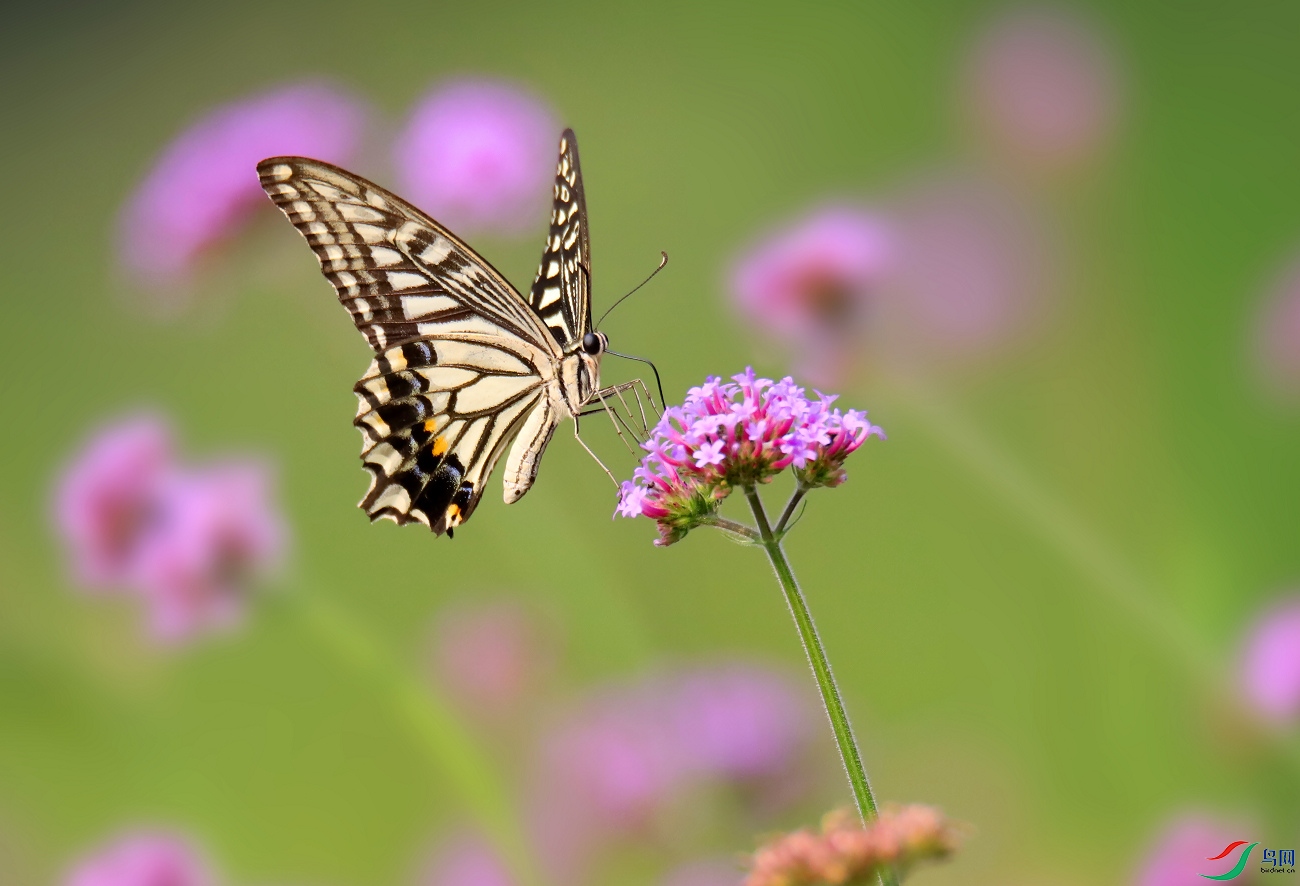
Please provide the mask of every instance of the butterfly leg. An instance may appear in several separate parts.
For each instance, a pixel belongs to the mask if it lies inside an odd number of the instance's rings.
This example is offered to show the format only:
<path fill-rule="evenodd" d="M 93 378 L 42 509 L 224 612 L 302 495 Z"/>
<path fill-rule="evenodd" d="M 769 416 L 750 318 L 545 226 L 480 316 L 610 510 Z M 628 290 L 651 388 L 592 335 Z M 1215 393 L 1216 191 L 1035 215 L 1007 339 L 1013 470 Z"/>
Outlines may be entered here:
<path fill-rule="evenodd" d="M 640 425 L 635 429 L 628 428 L 640 442 L 648 436 L 649 430 L 643 404 L 634 381 L 628 389 L 633 395 L 640 414 Z M 615 392 L 630 420 L 635 420 L 636 415 L 626 400 L 622 389 L 617 389 Z"/>
<path fill-rule="evenodd" d="M 579 428 L 579 417 L 575 415 L 574 422 L 574 435 L 576 440 L 593 459 L 607 475 L 614 484 L 616 488 L 621 488 L 620 484 L 613 474 L 604 464 L 589 446 L 583 440 L 580 435 Z"/>
<path fill-rule="evenodd" d="M 614 425 L 616 432 L 624 443 L 630 453 L 635 454 L 635 451 L 623 433 L 624 428 L 640 443 L 641 437 L 617 409 L 612 407 L 607 398 L 617 396 L 619 401 L 627 412 L 629 419 L 633 419 L 633 413 L 623 396 L 623 392 L 627 390 L 635 390 L 635 381 L 608 387 L 597 392 L 594 396 L 599 399 L 604 410 L 610 417 Z"/>

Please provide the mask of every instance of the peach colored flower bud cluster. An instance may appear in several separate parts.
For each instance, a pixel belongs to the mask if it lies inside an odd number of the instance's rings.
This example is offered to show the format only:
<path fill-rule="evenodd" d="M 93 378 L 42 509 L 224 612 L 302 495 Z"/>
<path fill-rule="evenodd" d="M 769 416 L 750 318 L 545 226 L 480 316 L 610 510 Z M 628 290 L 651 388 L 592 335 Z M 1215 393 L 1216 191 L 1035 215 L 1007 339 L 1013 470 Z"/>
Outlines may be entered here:
<path fill-rule="evenodd" d="M 956 850 L 960 835 L 958 828 L 936 808 L 922 805 L 886 808 L 877 819 L 864 827 L 853 811 L 844 808 L 824 816 L 820 833 L 805 829 L 778 837 L 755 852 L 745 886 L 843 886 L 871 883 L 881 867 L 889 866 L 901 871 L 922 860 L 942 858 Z"/>

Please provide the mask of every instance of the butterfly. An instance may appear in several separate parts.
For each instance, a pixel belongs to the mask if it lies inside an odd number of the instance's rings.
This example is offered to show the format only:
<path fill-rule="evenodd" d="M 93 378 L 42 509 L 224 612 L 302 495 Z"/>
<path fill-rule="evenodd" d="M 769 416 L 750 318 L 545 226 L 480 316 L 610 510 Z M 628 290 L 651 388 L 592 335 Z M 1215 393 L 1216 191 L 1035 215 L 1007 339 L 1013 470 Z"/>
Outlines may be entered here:
<path fill-rule="evenodd" d="M 608 337 L 592 328 L 590 298 L 590 250 L 584 191 L 575 136 L 570 129 L 561 134 L 548 239 L 526 300 L 497 270 L 449 230 L 402 199 L 359 176 L 329 164 L 304 157 L 272 157 L 257 164 L 262 188 L 305 238 L 375 356 L 354 390 L 360 402 L 354 423 L 363 436 L 362 462 L 372 481 L 359 505 L 372 519 L 425 523 L 434 533 L 449 535 L 473 514 L 496 463 L 507 452 L 503 478 L 505 503 L 518 501 L 534 483 L 542 455 L 561 420 L 577 419 L 588 405 L 629 389 L 637 381 L 601 389 L 600 368 Z"/>

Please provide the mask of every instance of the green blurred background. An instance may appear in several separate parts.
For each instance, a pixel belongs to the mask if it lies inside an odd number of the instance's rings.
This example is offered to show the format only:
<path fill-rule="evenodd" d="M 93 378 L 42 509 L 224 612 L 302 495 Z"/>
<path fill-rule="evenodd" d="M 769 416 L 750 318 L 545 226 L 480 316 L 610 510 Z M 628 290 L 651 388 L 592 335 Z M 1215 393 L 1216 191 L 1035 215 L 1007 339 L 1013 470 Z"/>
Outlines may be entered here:
<path fill-rule="evenodd" d="M 605 325 L 615 348 L 656 358 L 671 401 L 709 373 L 789 371 L 783 357 L 747 332 L 725 300 L 726 264 L 760 230 L 826 196 L 890 194 L 899 182 L 983 161 L 957 110 L 962 66 L 975 36 L 1004 7 L 986 3 L 722 4 L 320 3 L 47 4 L 8 9 L 0 46 L 9 209 L 0 221 L 5 311 L 0 336 L 8 432 L 0 456 L 0 882 L 52 883 L 69 860 L 126 823 L 163 821 L 197 835 L 236 883 L 402 884 L 434 834 L 465 819 L 464 807 L 381 696 L 274 605 L 254 609 L 244 632 L 174 652 L 144 645 L 131 608 L 83 598 L 70 587 L 48 519 L 48 494 L 60 465 L 99 421 L 147 404 L 171 414 L 189 454 L 256 450 L 274 455 L 295 544 L 285 594 L 320 594 L 353 611 L 395 657 L 419 669 L 438 607 L 484 594 L 518 595 L 560 627 L 560 695 L 672 663 L 743 655 L 805 675 L 798 639 L 762 557 L 703 531 L 662 551 L 647 520 L 610 520 L 612 492 L 579 448 L 558 434 L 534 492 L 508 509 L 493 490 L 455 542 L 367 520 L 352 504 L 363 491 L 350 387 L 369 358 L 300 242 L 268 207 L 201 284 L 198 308 L 173 322 L 153 320 L 113 273 L 112 228 L 118 209 L 157 151 L 206 108 L 284 81 L 321 73 L 371 99 L 382 114 L 362 172 L 384 181 L 383 145 L 413 101 L 442 76 L 509 77 L 535 88 L 580 135 L 593 235 L 597 311 L 640 279 L 666 249 L 669 269 Z M 1128 882 L 1144 848 L 1168 816 L 1193 807 L 1254 822 L 1261 838 L 1292 846 L 1300 836 L 1300 742 L 1259 729 L 1234 697 L 1232 669 L 1243 629 L 1259 605 L 1300 577 L 1298 415 L 1257 392 L 1249 356 L 1252 321 L 1267 284 L 1300 242 L 1298 5 L 1140 2 L 1081 8 L 1112 45 L 1124 101 L 1109 149 L 1081 175 L 1030 189 L 1067 255 L 1054 311 L 1017 347 L 976 365 L 898 374 L 875 364 L 842 386 L 843 404 L 867 409 L 890 437 L 853 457 L 847 486 L 818 494 L 788 544 L 836 667 L 880 797 L 936 803 L 977 830 L 954 862 L 916 874 L 917 884 L 1083 884 Z M 795 827 L 849 798 L 826 741 L 819 790 L 773 825 Z M 517 285 L 531 280 L 542 226 L 532 239 L 475 241 Z M 653 883 L 662 863 L 646 848 L 610 872 L 608 882 Z M 753 836 L 729 833 L 721 854 L 750 850 Z"/>

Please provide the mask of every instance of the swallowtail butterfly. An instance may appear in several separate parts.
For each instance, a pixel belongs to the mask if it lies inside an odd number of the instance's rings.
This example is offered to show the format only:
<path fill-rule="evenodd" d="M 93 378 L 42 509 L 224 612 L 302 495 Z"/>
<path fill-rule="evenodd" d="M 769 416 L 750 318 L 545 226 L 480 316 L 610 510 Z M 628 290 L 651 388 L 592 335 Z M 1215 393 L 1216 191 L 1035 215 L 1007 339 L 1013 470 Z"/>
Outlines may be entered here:
<path fill-rule="evenodd" d="M 498 271 L 449 230 L 402 199 L 356 175 L 326 163 L 302 157 L 273 157 L 258 164 L 261 186 L 305 238 L 339 297 L 375 353 L 370 367 L 354 388 L 360 403 L 354 422 L 363 436 L 362 466 L 372 475 L 370 489 L 359 504 L 373 520 L 387 518 L 401 524 L 417 521 L 448 536 L 474 512 L 497 460 L 509 449 L 504 468 L 504 500 L 513 504 L 531 488 L 548 441 L 562 419 L 579 416 L 585 406 L 630 388 L 627 384 L 601 390 L 598 373 L 608 339 L 592 329 L 590 306 L 590 253 L 583 185 L 574 133 L 567 129 L 560 139 L 551 224 L 537 275 L 526 300 Z"/>

